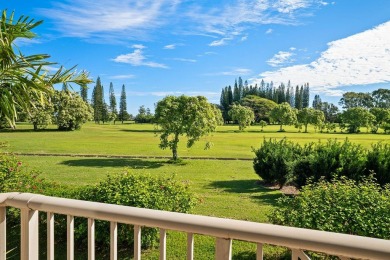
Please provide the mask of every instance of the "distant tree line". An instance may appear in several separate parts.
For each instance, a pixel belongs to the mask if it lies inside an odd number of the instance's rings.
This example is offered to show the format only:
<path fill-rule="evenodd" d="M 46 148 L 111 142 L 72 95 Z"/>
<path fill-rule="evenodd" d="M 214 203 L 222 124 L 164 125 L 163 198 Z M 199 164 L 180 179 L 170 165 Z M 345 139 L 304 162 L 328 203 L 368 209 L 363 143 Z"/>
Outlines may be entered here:
<path fill-rule="evenodd" d="M 307 83 L 301 86 L 296 86 L 295 88 L 288 82 L 286 86 L 283 82 L 277 87 L 275 87 L 273 82 L 265 83 L 263 79 L 260 84 L 249 85 L 247 80 L 243 81 L 240 76 L 234 83 L 233 87 L 229 85 L 222 89 L 220 99 L 220 106 L 225 123 L 231 122 L 232 120 L 231 116 L 229 116 L 229 110 L 232 108 L 233 104 L 242 104 L 249 101 L 245 98 L 249 96 L 255 96 L 264 99 L 270 100 L 278 104 L 286 102 L 292 107 L 298 109 L 298 110 L 309 107 L 310 103 L 309 104 L 310 93 L 309 84 Z M 254 122 L 259 122 L 263 118 L 258 114 Z M 265 116 L 263 119 L 269 120 Z"/>

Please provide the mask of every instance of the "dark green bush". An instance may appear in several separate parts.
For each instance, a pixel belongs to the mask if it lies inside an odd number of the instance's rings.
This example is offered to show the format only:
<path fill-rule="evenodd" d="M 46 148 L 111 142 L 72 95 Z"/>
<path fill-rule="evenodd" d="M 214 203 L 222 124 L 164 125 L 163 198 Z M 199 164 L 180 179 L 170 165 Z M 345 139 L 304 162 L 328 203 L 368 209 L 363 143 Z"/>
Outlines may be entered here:
<path fill-rule="evenodd" d="M 257 150 L 253 150 L 256 156 L 254 159 L 254 164 L 253 164 L 255 172 L 267 183 L 272 184 L 277 184 L 281 187 L 292 178 L 292 165 L 295 160 L 300 156 L 302 150 L 300 146 L 290 141 L 288 141 L 284 138 L 279 141 L 272 139 L 268 141 L 264 139 L 262 146 Z"/>
<path fill-rule="evenodd" d="M 148 175 L 135 175 L 126 171 L 122 174 L 112 175 L 108 175 L 105 180 L 94 186 L 81 189 L 76 199 L 106 203 L 161 210 L 179 212 L 185 213 L 189 212 L 193 205 L 193 197 L 188 189 L 188 185 L 177 180 L 173 177 L 168 178 L 160 177 L 155 177 Z M 97 221 L 95 225 L 96 231 L 96 242 L 98 246 L 102 246 L 108 248 L 109 242 L 109 222 Z M 154 228 L 143 228 L 142 233 L 142 245 L 144 248 L 153 246 L 157 239 L 158 231 Z M 132 227 L 125 225 L 118 226 L 118 240 L 123 242 L 132 244 L 134 240 Z M 82 243 L 86 236 L 87 224 L 84 219 L 76 228 L 75 237 Z"/>
<path fill-rule="evenodd" d="M 304 146 L 303 151 L 294 163 L 293 169 L 294 181 L 297 186 L 301 187 L 306 184 L 308 179 L 311 179 L 317 182 L 321 177 L 326 180 L 330 180 L 337 176 L 345 176 L 354 180 L 358 180 L 367 175 L 365 173 L 367 157 L 367 151 L 359 145 L 351 143 L 347 139 L 342 143 L 330 139 L 325 143 L 311 143 Z"/>
<path fill-rule="evenodd" d="M 380 185 L 384 185 L 390 182 L 390 144 L 377 143 L 372 145 L 370 150 L 368 151 L 367 156 L 366 171 L 371 171 L 375 173 L 375 177 Z"/>
<path fill-rule="evenodd" d="M 285 197 L 278 200 L 277 205 L 269 215 L 270 221 L 275 224 L 342 233 L 386 239 L 390 239 L 390 190 L 389 186 L 383 189 L 376 183 L 374 177 L 369 177 L 365 178 L 358 183 L 343 177 L 329 182 L 322 180 L 315 184 L 309 184 L 302 189 L 300 194 L 293 198 Z"/>

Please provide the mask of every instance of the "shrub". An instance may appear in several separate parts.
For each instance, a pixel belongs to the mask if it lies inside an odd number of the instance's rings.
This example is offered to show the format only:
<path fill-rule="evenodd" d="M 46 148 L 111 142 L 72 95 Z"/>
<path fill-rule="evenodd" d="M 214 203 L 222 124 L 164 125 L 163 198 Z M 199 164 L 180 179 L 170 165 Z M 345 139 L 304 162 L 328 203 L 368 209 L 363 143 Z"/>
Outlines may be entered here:
<path fill-rule="evenodd" d="M 378 144 L 373 144 L 367 154 L 366 172 L 369 171 L 373 171 L 378 182 L 382 186 L 390 182 L 390 144 L 376 143 Z"/>
<path fill-rule="evenodd" d="M 301 147 L 298 145 L 290 141 L 287 141 L 285 138 L 279 141 L 272 139 L 268 141 L 264 139 L 262 146 L 257 150 L 253 150 L 256 156 L 254 159 L 254 164 L 253 164 L 255 172 L 267 183 L 272 184 L 279 184 L 281 188 L 284 185 L 291 179 L 292 175 L 292 163 L 298 158 L 301 153 Z"/>
<path fill-rule="evenodd" d="M 126 170 L 123 174 L 112 175 L 108 175 L 106 179 L 96 185 L 81 189 L 77 196 L 77 199 L 130 206 L 136 207 L 153 209 L 186 213 L 189 212 L 193 205 L 193 198 L 188 189 L 188 185 L 177 180 L 173 177 L 167 178 L 159 177 L 155 177 L 148 175 L 138 175 L 132 174 Z M 109 223 L 101 221 L 95 222 L 96 234 L 96 244 L 102 246 L 109 246 Z M 153 246 L 157 238 L 157 230 L 154 228 L 144 228 L 142 231 L 142 245 L 144 248 Z M 133 243 L 134 240 L 132 228 L 127 225 L 120 225 L 118 228 L 118 240 L 127 243 Z M 86 234 L 87 226 L 85 220 L 76 227 L 75 238 L 81 240 L 87 238 Z"/>
<path fill-rule="evenodd" d="M 389 186 L 383 189 L 376 183 L 374 178 L 371 176 L 363 179 L 360 183 L 344 178 L 336 179 L 330 183 L 322 180 L 316 184 L 310 184 L 304 187 L 299 195 L 293 198 L 285 197 L 278 200 L 277 205 L 268 217 L 273 224 L 285 225 L 290 226 L 342 233 L 386 239 L 390 239 L 390 190 Z"/>

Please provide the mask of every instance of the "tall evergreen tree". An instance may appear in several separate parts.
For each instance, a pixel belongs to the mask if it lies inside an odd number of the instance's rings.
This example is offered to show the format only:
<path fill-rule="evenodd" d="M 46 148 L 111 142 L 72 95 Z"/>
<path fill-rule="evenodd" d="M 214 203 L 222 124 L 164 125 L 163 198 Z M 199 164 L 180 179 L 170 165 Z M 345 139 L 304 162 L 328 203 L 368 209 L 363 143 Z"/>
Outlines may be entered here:
<path fill-rule="evenodd" d="M 127 113 L 127 107 L 126 96 L 125 85 L 123 84 L 120 98 L 119 111 L 119 120 L 121 120 L 123 125 L 124 120 L 126 119 Z"/>
<path fill-rule="evenodd" d="M 88 90 L 87 86 L 80 86 L 80 95 L 83 100 L 83 101 L 87 102 L 88 98 Z"/>
<path fill-rule="evenodd" d="M 113 84 L 111 81 L 109 89 L 109 102 L 110 112 L 116 114 L 118 113 L 117 108 L 117 104 L 115 95 L 114 90 Z"/>
<path fill-rule="evenodd" d="M 308 108 L 310 104 L 310 96 L 309 83 L 306 83 L 304 86 L 302 96 L 302 108 Z"/>
<path fill-rule="evenodd" d="M 295 108 L 299 110 L 302 108 L 302 101 L 300 93 L 300 89 L 298 85 L 297 85 L 295 89 Z"/>
<path fill-rule="evenodd" d="M 100 77 L 98 77 L 96 83 L 96 84 L 93 90 L 92 97 L 92 106 L 94 109 L 94 121 L 99 124 L 102 119 L 103 105 L 104 104 L 103 99 L 103 91 L 101 82 Z"/>
<path fill-rule="evenodd" d="M 227 94 L 228 100 L 227 98 L 229 105 L 229 106 L 233 104 L 233 94 L 231 86 L 229 84 Z"/>
<path fill-rule="evenodd" d="M 312 107 L 317 110 L 321 110 L 322 104 L 322 102 L 320 97 L 317 93 L 314 97 L 314 99 L 312 103 Z"/>
<path fill-rule="evenodd" d="M 239 102 L 240 100 L 240 91 L 236 83 L 233 90 L 233 102 Z"/>

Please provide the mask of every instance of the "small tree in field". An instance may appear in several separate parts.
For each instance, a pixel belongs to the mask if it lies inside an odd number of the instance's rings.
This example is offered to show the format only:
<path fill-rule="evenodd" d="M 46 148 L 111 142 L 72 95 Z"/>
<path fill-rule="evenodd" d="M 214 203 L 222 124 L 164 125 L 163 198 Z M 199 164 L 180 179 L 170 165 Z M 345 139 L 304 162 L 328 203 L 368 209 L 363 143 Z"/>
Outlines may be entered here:
<path fill-rule="evenodd" d="M 251 108 L 239 105 L 233 105 L 233 106 L 229 111 L 228 113 L 230 117 L 234 120 L 238 121 L 239 126 L 239 130 L 242 131 L 253 122 L 254 122 L 255 116 L 253 111 Z"/>
<path fill-rule="evenodd" d="M 283 102 L 271 110 L 270 117 L 270 119 L 274 122 L 278 122 L 280 125 L 280 130 L 278 131 L 284 131 L 283 129 L 283 125 L 290 125 L 294 124 L 297 120 L 296 111 L 291 107 L 289 103 L 285 102 Z"/>
<path fill-rule="evenodd" d="M 263 129 L 266 125 L 267 127 L 267 122 L 263 120 L 262 119 L 259 123 L 259 124 L 261 127 L 261 131 L 263 131 Z"/>
<path fill-rule="evenodd" d="M 203 136 L 214 131 L 218 125 L 222 124 L 222 116 L 220 110 L 212 104 L 208 103 L 205 97 L 190 97 L 183 95 L 178 97 L 172 96 L 168 96 L 157 103 L 155 114 L 155 123 L 158 125 L 161 132 L 159 148 L 164 149 L 168 148 L 172 150 L 173 159 L 175 162 L 178 158 L 178 145 L 180 136 L 187 136 L 187 147 L 190 147 Z"/>

